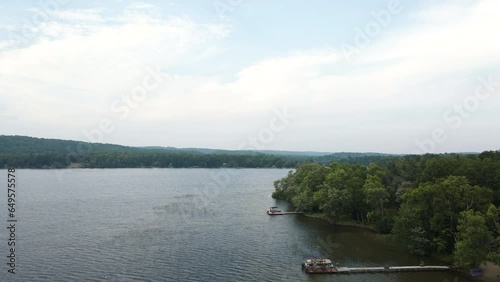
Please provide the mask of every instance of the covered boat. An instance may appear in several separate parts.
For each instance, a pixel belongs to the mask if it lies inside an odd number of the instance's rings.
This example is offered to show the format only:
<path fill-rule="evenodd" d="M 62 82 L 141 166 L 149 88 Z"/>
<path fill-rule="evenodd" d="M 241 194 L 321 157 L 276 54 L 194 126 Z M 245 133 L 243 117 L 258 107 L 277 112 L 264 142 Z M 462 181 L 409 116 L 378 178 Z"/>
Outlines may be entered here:
<path fill-rule="evenodd" d="M 280 209 L 279 211 L 278 207 L 270 207 L 268 211 L 267 212 L 268 215 L 282 215 L 284 214 Z"/>
<path fill-rule="evenodd" d="M 324 274 L 337 273 L 338 271 L 331 260 L 330 259 L 322 258 L 313 258 L 307 260 L 303 263 L 302 268 L 306 273 L 311 274 Z"/>

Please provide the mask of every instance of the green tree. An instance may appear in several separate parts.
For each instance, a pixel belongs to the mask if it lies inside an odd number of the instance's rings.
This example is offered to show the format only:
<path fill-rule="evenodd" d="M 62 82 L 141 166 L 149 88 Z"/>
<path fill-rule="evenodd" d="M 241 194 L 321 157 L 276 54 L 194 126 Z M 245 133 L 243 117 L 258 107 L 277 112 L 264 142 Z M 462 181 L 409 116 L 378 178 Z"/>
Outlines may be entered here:
<path fill-rule="evenodd" d="M 455 245 L 454 258 L 457 265 L 463 267 L 475 267 L 480 265 L 486 261 L 492 239 L 490 232 L 486 226 L 485 218 L 481 213 L 469 210 L 460 213 L 457 236 L 458 240 Z"/>
<path fill-rule="evenodd" d="M 282 199 L 287 201 L 291 201 L 292 198 L 296 195 L 298 187 L 297 186 L 294 172 L 293 171 L 289 171 L 287 176 L 274 182 L 275 192 L 273 192 L 272 197 L 278 199 Z"/>
<path fill-rule="evenodd" d="M 410 253 L 422 256 L 428 254 L 430 245 L 430 241 L 428 238 L 428 232 L 424 226 L 421 219 L 421 212 L 407 204 L 404 204 L 401 208 L 398 215 L 396 217 L 392 232 L 401 243 L 407 248 Z"/>
<path fill-rule="evenodd" d="M 349 197 L 347 190 L 336 187 L 326 186 L 323 188 L 314 195 L 314 200 L 318 203 L 320 211 L 324 213 L 328 218 L 330 220 L 334 222 L 338 220 L 341 215 L 345 214 L 348 207 Z"/>
<path fill-rule="evenodd" d="M 399 224 L 399 229 L 397 233 L 405 234 L 409 234 L 410 229 L 402 230 L 406 227 L 397 222 L 403 219 L 405 209 L 409 209 L 418 213 L 420 221 L 423 222 L 421 226 L 431 241 L 432 251 L 441 252 L 452 252 L 454 245 L 457 240 L 456 236 L 459 214 L 463 211 L 470 209 L 485 212 L 491 202 L 492 196 L 491 190 L 483 187 L 470 185 L 467 179 L 461 176 L 450 176 L 446 178 L 437 180 L 436 183 L 425 183 L 418 186 L 417 188 L 409 190 L 402 196 L 403 203 L 400 209 L 400 214 L 396 220 L 396 224 Z"/>
<path fill-rule="evenodd" d="M 492 260 L 495 264 L 500 265 L 500 209 L 493 204 L 491 204 L 486 213 L 486 221 L 487 225 L 492 233 L 494 237 L 494 241 L 493 242 L 492 247 L 488 256 L 490 260 Z"/>
<path fill-rule="evenodd" d="M 312 191 L 309 189 L 302 189 L 297 195 L 292 198 L 292 203 L 294 207 L 298 210 L 306 212 L 313 212 L 317 211 L 317 204 L 314 200 Z"/>
<path fill-rule="evenodd" d="M 384 219 L 384 204 L 388 202 L 390 195 L 386 188 L 383 184 L 381 179 L 376 175 L 368 175 L 364 185 L 363 184 L 363 189 L 366 196 L 366 202 L 370 207 L 373 210 L 377 211 L 377 214 L 380 214 L 381 218 L 379 219 Z"/>

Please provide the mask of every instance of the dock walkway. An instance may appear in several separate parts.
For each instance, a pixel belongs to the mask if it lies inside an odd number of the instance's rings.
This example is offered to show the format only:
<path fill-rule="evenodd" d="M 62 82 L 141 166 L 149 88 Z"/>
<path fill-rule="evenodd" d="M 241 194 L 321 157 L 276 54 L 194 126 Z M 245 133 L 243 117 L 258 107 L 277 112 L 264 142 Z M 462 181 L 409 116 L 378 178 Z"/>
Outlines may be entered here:
<path fill-rule="evenodd" d="M 343 274 L 366 273 L 370 273 L 391 272 L 406 272 L 429 271 L 448 271 L 453 270 L 448 266 L 394 266 L 390 267 L 336 267 L 338 274 Z"/>

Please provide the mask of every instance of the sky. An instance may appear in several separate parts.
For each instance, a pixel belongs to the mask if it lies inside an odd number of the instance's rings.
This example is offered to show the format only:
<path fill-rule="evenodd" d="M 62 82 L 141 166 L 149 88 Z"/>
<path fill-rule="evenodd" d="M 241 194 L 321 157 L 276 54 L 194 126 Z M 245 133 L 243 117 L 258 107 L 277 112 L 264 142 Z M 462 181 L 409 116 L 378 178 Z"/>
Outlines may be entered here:
<path fill-rule="evenodd" d="M 0 135 L 19 135 L 140 146 L 159 146 L 211 148 L 234 150 L 287 150 L 296 151 L 414 153 L 477 152 L 500 149 L 500 39 L 498 35 L 500 0 L 413 1 L 405 0 L 308 1 L 288 0 L 126 1 L 95 1 L 39 0 L 0 2 Z"/>

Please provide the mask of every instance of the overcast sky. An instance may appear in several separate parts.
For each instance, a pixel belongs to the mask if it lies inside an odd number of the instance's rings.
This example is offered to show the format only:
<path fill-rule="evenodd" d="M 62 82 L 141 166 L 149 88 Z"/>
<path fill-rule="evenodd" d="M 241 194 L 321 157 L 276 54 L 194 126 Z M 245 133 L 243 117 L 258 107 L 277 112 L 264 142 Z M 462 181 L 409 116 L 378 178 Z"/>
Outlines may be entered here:
<path fill-rule="evenodd" d="M 93 1 L 39 0 L 33 1 L 5 1 L 0 4 L 0 134 L 55 138 L 138 146 L 201 147 L 227 149 L 263 149 L 325 151 L 331 152 L 346 151 L 399 153 L 464 152 L 500 149 L 500 0 L 462 1 L 407 1 L 403 0 L 313 1 L 284 0 L 270 1 L 232 0 L 184 1 Z"/>

